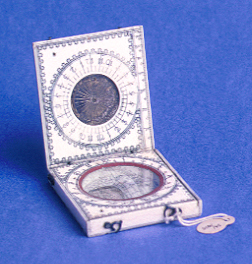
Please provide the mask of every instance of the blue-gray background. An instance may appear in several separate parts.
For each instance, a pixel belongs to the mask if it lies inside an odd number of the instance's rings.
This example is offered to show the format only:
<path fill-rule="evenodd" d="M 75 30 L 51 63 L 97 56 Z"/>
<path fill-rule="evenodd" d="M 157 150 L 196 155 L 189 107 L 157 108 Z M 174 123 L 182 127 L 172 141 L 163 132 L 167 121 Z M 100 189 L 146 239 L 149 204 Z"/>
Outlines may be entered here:
<path fill-rule="evenodd" d="M 68 1 L 0 0 L 0 169 L 0 263 L 252 263 L 251 225 L 252 145 L 252 88 L 252 1 L 212 0 L 178 0 L 156 1 L 123 0 L 119 1 L 105 0 L 88 1 L 74 0 Z M 48 183 L 43 144 L 32 47 L 32 42 L 48 39 L 87 33 L 135 25 L 144 25 L 150 89 L 156 146 L 167 159 L 202 199 L 204 207 L 203 216 L 223 211 L 236 217 L 236 223 L 220 233 L 213 235 L 198 234 L 194 227 L 182 227 L 176 223 L 169 225 L 160 224 L 95 238 L 88 238 L 83 235 L 82 230 Z"/>

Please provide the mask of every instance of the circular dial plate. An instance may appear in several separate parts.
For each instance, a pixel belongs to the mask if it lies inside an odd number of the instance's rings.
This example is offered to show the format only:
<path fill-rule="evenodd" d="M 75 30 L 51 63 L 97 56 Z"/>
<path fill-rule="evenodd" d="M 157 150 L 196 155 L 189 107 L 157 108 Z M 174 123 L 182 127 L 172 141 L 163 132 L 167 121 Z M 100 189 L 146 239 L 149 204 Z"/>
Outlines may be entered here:
<path fill-rule="evenodd" d="M 67 187 L 72 194 L 77 198 L 91 204 L 115 206 L 140 204 L 153 201 L 161 197 L 166 195 L 172 191 L 176 184 L 176 179 L 174 175 L 166 166 L 155 161 L 136 157 L 132 158 L 128 157 L 118 157 L 114 158 L 109 158 L 89 163 L 88 168 L 85 164 L 78 167 L 69 174 L 67 181 Z"/>
<path fill-rule="evenodd" d="M 84 145 L 88 144 L 91 145 L 104 144 L 115 140 L 119 137 L 131 127 L 137 107 L 138 98 L 135 78 L 126 64 L 117 56 L 92 50 L 92 52 L 87 51 L 81 56 L 72 61 L 65 66 L 53 86 L 52 101 L 52 107 L 55 120 L 56 120 L 58 129 L 69 139 L 79 144 Z M 113 102 L 115 107 L 108 106 L 108 95 L 104 98 L 101 96 L 95 98 L 91 95 L 85 96 L 78 100 L 84 100 L 87 106 L 89 100 L 93 100 L 89 106 L 98 106 L 97 101 L 99 99 L 99 107 L 87 110 L 86 115 L 82 113 L 82 117 L 78 116 L 78 111 L 84 111 L 77 107 L 75 96 L 80 97 L 80 82 L 90 80 L 95 76 L 99 78 L 98 90 L 110 88 L 110 97 L 114 95 L 114 100 L 119 102 Z M 82 88 L 86 92 L 91 87 L 86 87 Z M 92 118 L 92 110 L 94 115 L 99 119 Z M 118 91 L 118 96 L 112 93 Z M 109 87 L 108 81 L 111 82 Z M 104 80 L 104 85 L 101 84 Z"/>
<path fill-rule="evenodd" d="M 105 123 L 111 119 L 117 111 L 119 104 L 119 93 L 117 88 L 113 81 L 107 77 L 103 75 L 99 74 L 94 74 L 86 76 L 82 79 L 76 84 L 74 89 L 72 93 L 71 99 L 72 109 L 79 120 L 88 125 L 100 125 Z"/>
<path fill-rule="evenodd" d="M 151 167 L 142 164 L 134 163 L 110 163 L 108 164 L 104 164 L 93 168 L 84 173 L 79 180 L 79 186 L 82 191 L 96 198 L 111 200 L 123 200 L 140 198 L 155 192 L 162 187 L 163 183 L 163 177 L 158 171 Z"/>

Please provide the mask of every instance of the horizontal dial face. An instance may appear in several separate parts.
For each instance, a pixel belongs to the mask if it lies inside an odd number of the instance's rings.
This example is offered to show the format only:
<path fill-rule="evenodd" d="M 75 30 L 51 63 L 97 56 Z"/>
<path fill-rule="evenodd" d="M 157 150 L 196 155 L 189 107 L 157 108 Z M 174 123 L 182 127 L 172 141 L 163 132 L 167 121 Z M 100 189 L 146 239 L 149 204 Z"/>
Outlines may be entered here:
<path fill-rule="evenodd" d="M 163 177 L 158 171 L 151 167 L 142 164 L 132 163 L 109 163 L 111 164 L 101 165 L 89 170 L 83 174 L 79 181 L 79 186 L 82 191 L 94 197 L 103 199 L 112 200 L 124 200 L 138 198 L 143 197 L 157 191 L 163 184 Z"/>
<path fill-rule="evenodd" d="M 57 123 L 57 128 L 69 139 L 80 145 L 101 145 L 115 140 L 130 129 L 137 109 L 138 97 L 138 89 L 134 74 L 132 73 L 127 64 L 112 53 L 111 54 L 93 51 L 87 51 L 69 63 L 63 68 L 53 86 L 52 101 L 52 106 L 54 117 Z"/>
<path fill-rule="evenodd" d="M 87 165 L 82 165 L 78 167 L 69 174 L 67 181 L 67 187 L 72 194 L 77 198 L 86 202 L 93 204 L 121 206 L 122 205 L 135 205 L 153 201 L 169 194 L 176 185 L 176 179 L 173 173 L 164 165 L 155 161 L 136 157 L 115 157 L 113 158 L 107 158 L 104 160 L 93 161 Z"/>

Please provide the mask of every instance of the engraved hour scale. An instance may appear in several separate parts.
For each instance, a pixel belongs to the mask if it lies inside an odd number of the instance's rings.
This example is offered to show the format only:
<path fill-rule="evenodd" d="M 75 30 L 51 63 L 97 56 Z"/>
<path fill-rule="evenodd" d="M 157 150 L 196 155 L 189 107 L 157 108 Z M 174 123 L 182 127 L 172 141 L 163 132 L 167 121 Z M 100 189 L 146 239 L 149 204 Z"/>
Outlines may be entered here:
<path fill-rule="evenodd" d="M 47 167 L 50 173 L 49 179 L 53 187 L 76 218 L 89 237 L 106 234 L 137 227 L 164 222 L 167 209 L 179 208 L 183 218 L 195 217 L 200 215 L 202 210 L 202 202 L 158 151 L 154 147 L 153 131 L 151 115 L 143 30 L 142 25 L 114 30 L 38 42 L 34 43 L 34 52 L 38 85 Z"/>

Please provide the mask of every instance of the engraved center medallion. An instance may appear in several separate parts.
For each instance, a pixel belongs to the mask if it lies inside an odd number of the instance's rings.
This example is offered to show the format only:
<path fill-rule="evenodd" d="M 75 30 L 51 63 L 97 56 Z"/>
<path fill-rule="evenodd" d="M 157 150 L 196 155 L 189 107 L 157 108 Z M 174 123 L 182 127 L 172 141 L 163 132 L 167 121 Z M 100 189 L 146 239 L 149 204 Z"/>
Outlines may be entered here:
<path fill-rule="evenodd" d="M 94 126 L 103 124 L 110 120 L 115 114 L 119 106 L 120 99 L 118 90 L 114 82 L 109 78 L 101 74 L 93 74 L 85 77 L 78 82 L 75 86 L 72 93 L 71 99 L 71 103 L 73 111 L 77 118 L 84 123 L 88 125 Z"/>

